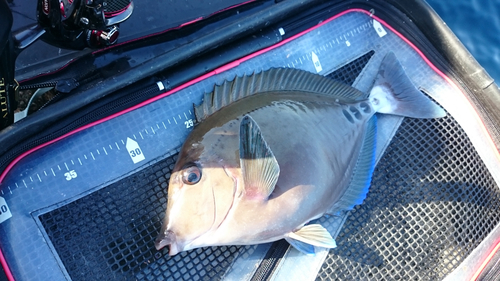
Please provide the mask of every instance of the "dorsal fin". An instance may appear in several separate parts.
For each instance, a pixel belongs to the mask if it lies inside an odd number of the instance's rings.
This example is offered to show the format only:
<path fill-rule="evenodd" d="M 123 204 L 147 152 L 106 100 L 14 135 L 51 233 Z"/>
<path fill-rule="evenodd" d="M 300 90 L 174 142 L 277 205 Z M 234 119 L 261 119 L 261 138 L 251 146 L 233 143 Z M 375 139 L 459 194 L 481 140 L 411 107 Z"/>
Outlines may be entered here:
<path fill-rule="evenodd" d="M 255 73 L 249 76 L 237 77 L 231 81 L 226 81 L 221 85 L 215 85 L 213 92 L 205 93 L 203 103 L 195 108 L 196 117 L 198 122 L 205 120 L 206 118 L 222 108 L 245 97 L 260 93 L 271 92 L 288 92 L 293 93 L 308 92 L 314 94 L 321 94 L 332 97 L 338 98 L 339 102 L 346 103 L 355 102 L 367 98 L 366 94 L 350 86 L 323 76 L 298 69 L 284 68 L 273 68 L 266 71 Z"/>

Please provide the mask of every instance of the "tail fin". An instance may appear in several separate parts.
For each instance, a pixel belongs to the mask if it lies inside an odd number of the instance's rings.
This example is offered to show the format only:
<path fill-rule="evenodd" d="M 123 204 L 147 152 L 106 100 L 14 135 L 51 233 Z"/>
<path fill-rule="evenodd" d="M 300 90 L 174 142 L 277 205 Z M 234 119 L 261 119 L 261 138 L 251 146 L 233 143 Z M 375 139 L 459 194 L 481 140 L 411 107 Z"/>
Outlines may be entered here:
<path fill-rule="evenodd" d="M 374 108 L 377 112 L 415 118 L 437 118 L 446 116 L 446 112 L 438 105 L 418 90 L 406 74 L 403 68 L 396 57 L 394 53 L 390 52 L 383 60 L 369 98 Z"/>

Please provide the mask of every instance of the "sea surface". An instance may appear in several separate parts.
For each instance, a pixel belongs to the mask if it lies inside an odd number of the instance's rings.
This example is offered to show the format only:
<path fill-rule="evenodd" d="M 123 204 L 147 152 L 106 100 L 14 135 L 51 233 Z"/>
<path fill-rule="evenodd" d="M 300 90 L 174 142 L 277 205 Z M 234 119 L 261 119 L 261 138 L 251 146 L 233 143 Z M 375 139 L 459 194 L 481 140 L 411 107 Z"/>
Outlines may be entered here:
<path fill-rule="evenodd" d="M 451 1 L 445 0 L 427 0 L 427 2 L 437 13 L 450 28 L 477 60 L 495 80 L 498 86 L 500 83 L 500 0 L 455 0 Z"/>

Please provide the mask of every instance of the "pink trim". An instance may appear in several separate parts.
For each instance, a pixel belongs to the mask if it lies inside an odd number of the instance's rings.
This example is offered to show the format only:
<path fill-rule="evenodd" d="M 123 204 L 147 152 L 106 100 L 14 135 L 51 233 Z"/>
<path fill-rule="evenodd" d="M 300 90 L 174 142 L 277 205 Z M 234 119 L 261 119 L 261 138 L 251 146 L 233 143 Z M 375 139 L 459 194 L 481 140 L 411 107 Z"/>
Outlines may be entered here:
<path fill-rule="evenodd" d="M 473 276 L 470 280 L 472 281 L 476 281 L 479 276 L 495 254 L 500 248 L 500 242 L 496 244 L 496 245 L 483 262 L 477 270 Z"/>
<path fill-rule="evenodd" d="M 384 21 L 365 10 L 359 9 L 349 9 L 334 16 L 326 20 L 321 23 L 272 46 L 268 47 L 218 68 L 210 72 L 162 94 L 122 111 L 102 119 L 81 127 L 55 139 L 44 144 L 38 146 L 24 153 L 11 162 L 8 167 L 4 170 L 0 176 L 0 184 L 9 171 L 24 157 L 40 149 L 49 145 L 86 129 L 107 121 L 139 108 L 163 98 L 194 84 L 199 82 L 212 76 L 233 68 L 237 66 L 241 63 L 272 50 L 298 38 L 307 33 L 332 21 L 348 13 L 355 12 L 360 12 L 371 16 L 393 32 L 418 53 L 421 57 L 430 67 L 456 90 L 463 93 L 456 84 L 435 66 L 425 56 L 416 46 Z M 489 136 L 488 141 L 494 150 L 497 151 L 496 156 L 500 162 L 500 156 L 492 139 L 480 117 L 476 114 L 474 117 L 481 125 L 481 129 L 485 134 Z M 0 260 L 10 281 L 14 280 L 6 261 L 0 250 Z M 243 4 L 254 1 L 253 0 L 243 3 Z"/>
<path fill-rule="evenodd" d="M 11 272 L 7 262 L 4 256 L 2 251 L 0 251 L 0 262 L 4 270 L 5 274 L 9 281 L 15 281 L 15 280 Z"/>
<path fill-rule="evenodd" d="M 180 25 L 179 28 L 182 27 L 186 26 L 199 21 L 203 19 L 203 17 L 199 17 L 195 19 L 187 22 Z"/>

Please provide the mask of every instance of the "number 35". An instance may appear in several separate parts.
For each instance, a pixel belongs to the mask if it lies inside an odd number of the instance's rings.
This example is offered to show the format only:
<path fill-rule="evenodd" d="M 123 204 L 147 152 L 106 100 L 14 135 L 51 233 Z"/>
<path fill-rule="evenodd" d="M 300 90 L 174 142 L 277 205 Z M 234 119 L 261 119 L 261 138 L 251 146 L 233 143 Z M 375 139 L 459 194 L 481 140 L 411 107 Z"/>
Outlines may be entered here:
<path fill-rule="evenodd" d="M 77 178 L 77 174 L 75 170 L 71 170 L 71 171 L 64 173 L 64 177 L 65 176 L 67 181 L 70 181 L 72 179 Z"/>

